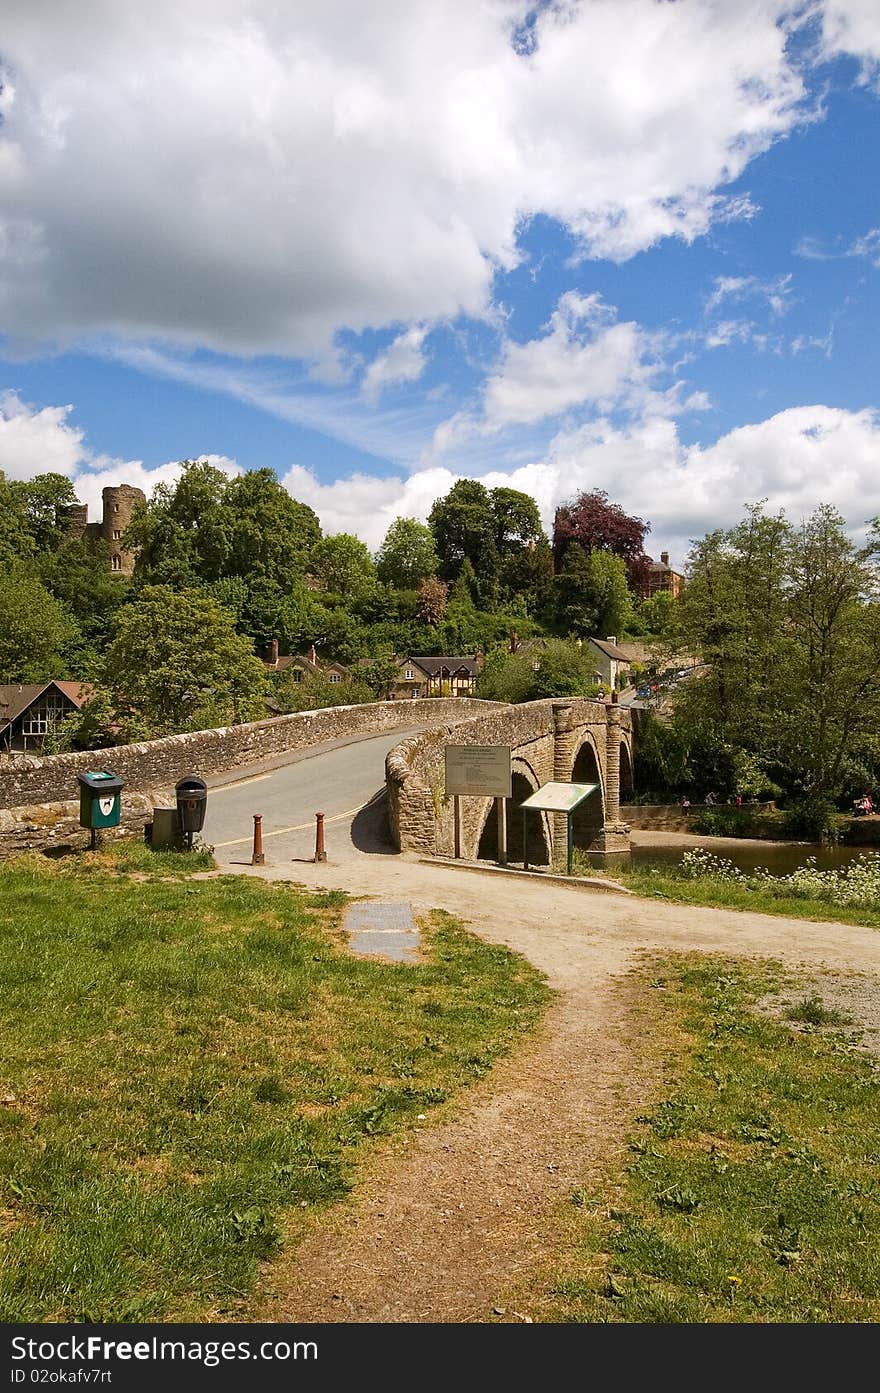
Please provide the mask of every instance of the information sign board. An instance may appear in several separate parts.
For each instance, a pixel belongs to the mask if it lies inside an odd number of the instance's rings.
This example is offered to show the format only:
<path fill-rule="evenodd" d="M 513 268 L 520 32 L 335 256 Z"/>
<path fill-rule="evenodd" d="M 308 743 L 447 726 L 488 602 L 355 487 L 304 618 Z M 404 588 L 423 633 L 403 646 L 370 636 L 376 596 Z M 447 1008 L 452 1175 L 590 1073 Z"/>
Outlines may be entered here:
<path fill-rule="evenodd" d="M 511 747 L 467 745 L 463 746 L 447 745 L 445 749 L 445 795 L 504 797 L 509 798 L 512 792 L 511 759 Z"/>
<path fill-rule="evenodd" d="M 597 783 L 583 784 L 567 782 L 548 782 L 524 800 L 520 806 L 524 808 L 532 808 L 545 811 L 568 812 L 572 811 L 589 795 L 595 792 L 600 787 Z"/>

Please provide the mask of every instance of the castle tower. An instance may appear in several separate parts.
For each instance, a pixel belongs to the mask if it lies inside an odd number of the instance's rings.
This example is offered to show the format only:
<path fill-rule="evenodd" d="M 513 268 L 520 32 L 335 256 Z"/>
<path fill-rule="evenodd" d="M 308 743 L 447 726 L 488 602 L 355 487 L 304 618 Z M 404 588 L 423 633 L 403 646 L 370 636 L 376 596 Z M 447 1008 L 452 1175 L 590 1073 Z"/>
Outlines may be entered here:
<path fill-rule="evenodd" d="M 124 484 L 117 486 L 107 486 L 102 489 L 103 514 L 99 535 L 111 548 L 111 570 L 115 575 L 132 576 L 134 568 L 134 555 L 122 547 L 121 539 L 130 522 L 136 505 L 146 501 L 144 492 L 136 487 Z"/>

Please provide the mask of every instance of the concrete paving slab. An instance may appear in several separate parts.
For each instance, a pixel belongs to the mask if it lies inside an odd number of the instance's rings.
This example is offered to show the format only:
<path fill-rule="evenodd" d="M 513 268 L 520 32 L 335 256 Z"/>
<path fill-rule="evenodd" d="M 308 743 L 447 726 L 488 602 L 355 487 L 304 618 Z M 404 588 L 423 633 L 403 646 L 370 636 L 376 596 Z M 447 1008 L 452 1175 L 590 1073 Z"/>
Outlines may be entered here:
<path fill-rule="evenodd" d="M 410 903 L 399 901 L 369 901 L 352 904 L 346 909 L 343 926 L 348 938 L 351 951 L 363 956 L 381 956 L 393 961 L 417 962 L 419 957 L 420 935 Z"/>

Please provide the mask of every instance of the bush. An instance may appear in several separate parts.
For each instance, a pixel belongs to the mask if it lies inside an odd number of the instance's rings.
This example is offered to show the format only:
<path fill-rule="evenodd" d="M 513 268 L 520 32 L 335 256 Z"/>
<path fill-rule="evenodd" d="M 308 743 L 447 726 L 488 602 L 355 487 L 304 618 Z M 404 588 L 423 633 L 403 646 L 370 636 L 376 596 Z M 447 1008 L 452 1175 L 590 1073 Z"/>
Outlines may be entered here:
<path fill-rule="evenodd" d="M 840 836 L 837 811 L 830 802 L 821 800 L 813 802 L 801 802 L 784 811 L 783 827 L 786 835 L 802 837 L 809 840 L 836 842 Z"/>

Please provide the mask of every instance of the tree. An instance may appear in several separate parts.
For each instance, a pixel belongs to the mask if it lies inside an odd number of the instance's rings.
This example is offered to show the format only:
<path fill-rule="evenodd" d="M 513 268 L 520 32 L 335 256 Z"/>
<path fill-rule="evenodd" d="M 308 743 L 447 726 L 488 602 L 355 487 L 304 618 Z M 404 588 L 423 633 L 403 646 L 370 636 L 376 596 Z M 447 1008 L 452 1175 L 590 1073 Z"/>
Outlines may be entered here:
<path fill-rule="evenodd" d="M 449 588 L 447 584 L 436 577 L 429 577 L 424 580 L 418 592 L 418 617 L 423 624 L 436 625 L 440 623 L 445 614 L 448 602 Z"/>
<path fill-rule="evenodd" d="M 411 518 L 398 518 L 390 525 L 376 559 L 376 567 L 379 580 L 384 584 L 396 589 L 416 589 L 428 578 L 437 575 L 438 559 L 433 534 L 427 526 Z"/>
<path fill-rule="evenodd" d="M 318 540 L 311 549 L 310 564 L 312 572 L 323 584 L 328 591 L 354 599 L 374 588 L 376 581 L 376 569 L 368 549 L 364 543 L 351 534 L 340 533 Z"/>
<path fill-rule="evenodd" d="M 19 484 L 6 478 L 0 469 L 0 567 L 7 568 L 20 564 L 33 555 L 34 549 L 33 537 L 27 526 L 24 499 Z"/>
<path fill-rule="evenodd" d="M 70 480 L 61 474 L 48 472 L 18 485 L 23 503 L 26 525 L 38 552 L 49 552 L 54 550 L 66 539 L 68 520 L 67 509 L 78 501 Z"/>
<path fill-rule="evenodd" d="M 65 646 L 76 637 L 75 627 L 62 605 L 52 597 L 39 579 L 22 568 L 14 566 L 0 574 L 0 682 L 5 683 L 45 681 L 67 676 L 68 670 L 62 654 Z"/>
<path fill-rule="evenodd" d="M 139 584 L 170 584 L 178 588 L 235 577 L 249 581 L 268 580 L 287 588 L 303 578 L 312 545 L 322 536 L 319 521 L 311 508 L 291 498 L 270 469 L 257 469 L 232 480 L 206 461 L 184 461 L 182 473 L 176 485 L 158 485 L 148 503 L 136 509 L 123 542 L 137 554 L 135 574 Z"/>
<path fill-rule="evenodd" d="M 91 678 L 98 670 L 110 639 L 114 616 L 130 596 L 131 586 L 127 579 L 111 573 L 109 544 L 100 539 L 84 538 L 63 540 L 54 551 L 45 552 L 38 560 L 39 575 L 50 592 L 75 622 L 78 634 L 65 645 L 69 669 L 82 679 Z"/>
<path fill-rule="evenodd" d="M 868 555 L 848 537 L 841 517 L 831 507 L 821 506 L 796 529 L 781 514 L 766 516 L 761 505 L 751 505 L 737 528 L 712 533 L 694 546 L 689 563 L 691 581 L 678 605 L 682 641 L 707 664 L 704 674 L 681 688 L 673 719 L 681 728 L 699 732 L 705 759 L 726 766 L 731 790 L 744 759 L 782 787 L 788 800 L 819 809 L 846 792 L 848 770 L 859 765 L 880 734 L 880 711 L 874 695 L 880 671 L 880 600 L 876 574 Z"/>
<path fill-rule="evenodd" d="M 566 553 L 561 572 L 555 579 L 557 625 L 562 633 L 585 637 L 605 637 L 622 633 L 626 628 L 632 613 L 632 598 L 628 588 L 625 564 L 617 555 L 603 551 L 586 552 L 574 545 Z"/>
<path fill-rule="evenodd" d="M 231 616 L 206 592 L 197 588 L 177 592 L 168 586 L 145 587 L 136 601 L 122 609 L 116 619 L 114 639 L 107 655 L 104 678 L 122 715 L 134 719 L 145 737 L 249 721 L 265 715 L 266 672 L 261 661 L 254 655 L 249 639 L 236 633 Z"/>
<path fill-rule="evenodd" d="M 605 491 L 581 492 L 572 502 L 557 509 L 554 522 L 553 551 L 556 570 L 561 570 L 566 554 L 574 544 L 586 552 L 604 551 L 620 557 L 626 564 L 628 580 L 633 589 L 638 590 L 644 578 L 647 562 L 644 552 L 644 540 L 651 523 L 625 513 L 619 505 L 610 502 Z"/>

